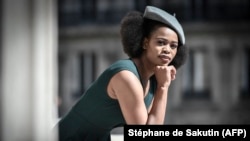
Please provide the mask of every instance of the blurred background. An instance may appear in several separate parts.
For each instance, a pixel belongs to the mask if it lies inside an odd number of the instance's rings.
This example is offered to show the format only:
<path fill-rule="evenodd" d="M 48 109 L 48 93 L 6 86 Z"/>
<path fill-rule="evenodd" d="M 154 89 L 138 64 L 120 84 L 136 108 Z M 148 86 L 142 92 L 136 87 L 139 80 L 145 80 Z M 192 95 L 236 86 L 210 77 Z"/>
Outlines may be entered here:
<path fill-rule="evenodd" d="M 189 56 L 187 62 L 177 71 L 177 78 L 173 82 L 170 90 L 166 115 L 165 124 L 250 124 L 250 25 L 250 0 L 125 0 L 46 0 L 42 1 L 36 0 L 0 0 L 1 12 L 0 19 L 1 23 L 0 34 L 0 50 L 1 60 L 0 64 L 1 114 L 0 118 L 1 122 L 0 136 L 4 139 L 13 141 L 18 137 L 31 138 L 37 140 L 44 136 L 54 141 L 56 137 L 51 137 L 46 130 L 57 122 L 74 104 L 89 86 L 110 64 L 119 59 L 127 58 L 122 49 L 119 32 L 121 20 L 126 13 L 133 10 L 143 12 L 147 4 L 159 7 L 176 16 L 182 25 L 186 36 L 186 45 L 189 49 Z M 122 128 L 113 131 L 114 134 L 122 134 Z M 19 132 L 9 137 L 10 132 Z M 22 133 L 23 126 L 28 132 Z M 23 110 L 17 112 L 18 108 Z"/>

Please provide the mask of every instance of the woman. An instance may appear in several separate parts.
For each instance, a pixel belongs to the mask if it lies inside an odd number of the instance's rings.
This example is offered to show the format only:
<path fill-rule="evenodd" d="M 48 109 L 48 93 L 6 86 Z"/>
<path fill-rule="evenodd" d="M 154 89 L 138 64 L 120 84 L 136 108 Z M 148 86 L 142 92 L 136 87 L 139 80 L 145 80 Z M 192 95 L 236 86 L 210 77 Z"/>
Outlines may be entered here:
<path fill-rule="evenodd" d="M 65 116 L 59 121 L 59 137 L 60 141 L 76 141 L 80 140 L 89 141 L 93 141 L 110 140 L 110 132 L 113 128 L 127 124 L 164 124 L 165 115 L 168 91 L 171 81 L 175 79 L 176 71 L 184 62 L 187 54 L 187 50 L 184 46 L 185 40 L 183 29 L 175 17 L 160 9 L 151 6 L 147 6 L 143 15 L 138 12 L 131 12 L 124 17 L 122 21 L 120 30 L 123 47 L 125 52 L 130 58 L 119 60 L 114 63 L 103 72 L 96 81 L 94 81 L 86 92 Z"/>

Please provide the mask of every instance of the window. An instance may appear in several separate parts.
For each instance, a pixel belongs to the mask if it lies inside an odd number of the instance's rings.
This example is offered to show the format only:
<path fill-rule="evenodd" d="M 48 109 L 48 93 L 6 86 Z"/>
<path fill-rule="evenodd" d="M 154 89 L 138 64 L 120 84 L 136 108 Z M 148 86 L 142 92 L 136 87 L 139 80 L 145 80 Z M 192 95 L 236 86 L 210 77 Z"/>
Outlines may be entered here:
<path fill-rule="evenodd" d="M 250 98 L 250 73 L 249 75 L 250 69 L 250 48 L 245 48 L 243 52 L 242 61 L 241 76 L 241 89 L 240 87 L 241 98 L 246 98 L 246 97 Z"/>
<path fill-rule="evenodd" d="M 80 67 L 81 65 L 80 70 L 80 77 L 81 75 L 80 81 L 81 86 L 80 90 L 82 95 L 84 92 L 95 79 L 96 75 L 96 57 L 94 53 L 92 52 L 90 53 L 82 53 L 80 56 L 80 64 L 81 62 Z"/>
<path fill-rule="evenodd" d="M 206 51 L 197 49 L 199 50 L 190 50 L 189 58 L 186 65 L 184 67 L 185 72 L 184 73 L 184 77 L 185 77 L 183 82 L 184 90 L 184 98 L 209 98 L 210 94 L 209 95 L 208 85 L 208 81 L 207 72 L 205 59 L 206 55 Z"/>
<path fill-rule="evenodd" d="M 250 1 L 248 0 L 191 0 L 153 0 L 125 0 L 127 1 L 121 0 L 59 0 L 58 3 L 59 22 L 60 26 L 79 26 L 88 24 L 90 25 L 111 24 L 119 24 L 121 19 L 127 12 L 131 10 L 135 10 L 143 12 L 146 5 L 152 5 L 167 10 L 171 14 L 175 13 L 177 17 L 181 22 L 198 21 L 223 21 L 246 20 L 250 20 Z"/>

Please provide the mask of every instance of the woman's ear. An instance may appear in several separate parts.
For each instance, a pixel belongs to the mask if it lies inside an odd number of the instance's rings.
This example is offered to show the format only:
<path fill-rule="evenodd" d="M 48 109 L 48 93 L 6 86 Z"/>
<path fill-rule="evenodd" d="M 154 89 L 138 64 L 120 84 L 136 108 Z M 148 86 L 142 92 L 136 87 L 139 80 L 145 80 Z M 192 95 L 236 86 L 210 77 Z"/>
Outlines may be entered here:
<path fill-rule="evenodd" d="M 144 38 L 143 45 L 143 49 L 147 49 L 148 47 L 148 39 L 146 38 Z"/>

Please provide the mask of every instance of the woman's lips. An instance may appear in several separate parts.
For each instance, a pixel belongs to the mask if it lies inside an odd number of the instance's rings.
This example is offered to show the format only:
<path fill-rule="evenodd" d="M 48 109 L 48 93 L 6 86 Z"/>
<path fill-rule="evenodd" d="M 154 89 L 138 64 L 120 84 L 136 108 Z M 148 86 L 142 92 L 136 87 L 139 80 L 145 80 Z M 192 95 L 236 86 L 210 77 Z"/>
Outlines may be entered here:
<path fill-rule="evenodd" d="M 171 58 L 168 56 L 164 54 L 160 54 L 162 55 L 159 55 L 159 58 L 166 63 L 170 62 Z"/>

